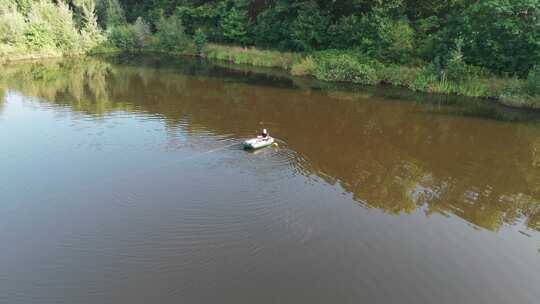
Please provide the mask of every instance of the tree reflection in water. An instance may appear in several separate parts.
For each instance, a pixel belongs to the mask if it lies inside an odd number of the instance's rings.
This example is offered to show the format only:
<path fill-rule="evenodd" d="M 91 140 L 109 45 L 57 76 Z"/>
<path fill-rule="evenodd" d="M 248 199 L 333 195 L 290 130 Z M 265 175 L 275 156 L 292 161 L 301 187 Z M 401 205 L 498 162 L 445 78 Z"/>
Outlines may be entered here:
<path fill-rule="evenodd" d="M 495 110 L 480 103 L 461 101 L 455 106 L 418 100 L 403 102 L 383 97 L 396 94 L 377 87 L 368 91 L 315 90 L 309 79 L 285 79 L 279 75 L 258 73 L 251 70 L 232 70 L 228 67 L 191 61 L 169 64 L 154 60 L 147 64 L 122 59 L 104 60 L 86 58 L 81 60 L 68 60 L 5 66 L 0 77 L 0 114 L 2 109 L 3 95 L 8 88 L 29 96 L 38 97 L 40 102 L 57 105 L 90 115 L 104 117 L 112 111 L 139 112 L 162 116 L 172 129 L 189 117 L 188 132 L 208 132 L 244 136 L 260 123 L 260 113 L 264 113 L 264 121 L 271 122 L 273 134 L 286 141 L 287 147 L 303 157 L 295 165 L 306 175 L 315 175 L 331 184 L 339 184 L 361 204 L 393 214 L 409 213 L 421 208 L 427 216 L 434 213 L 454 214 L 475 225 L 491 230 L 522 221 L 531 229 L 540 230 L 540 129 L 534 121 L 513 123 L 503 121 L 464 117 L 473 115 L 514 120 L 537 118 L 533 115 Z"/>

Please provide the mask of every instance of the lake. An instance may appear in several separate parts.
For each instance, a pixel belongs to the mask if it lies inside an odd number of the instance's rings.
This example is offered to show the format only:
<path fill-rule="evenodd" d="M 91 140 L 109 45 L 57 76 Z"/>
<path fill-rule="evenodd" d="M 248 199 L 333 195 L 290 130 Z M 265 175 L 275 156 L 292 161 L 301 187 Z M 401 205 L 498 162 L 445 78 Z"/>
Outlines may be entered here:
<path fill-rule="evenodd" d="M 540 296 L 540 114 L 508 109 L 485 101 L 452 97 L 421 95 L 389 87 L 359 87 L 321 83 L 305 78 L 292 78 L 279 71 L 188 59 L 175 59 L 157 55 L 144 57 L 126 56 L 57 60 L 0 66 L 0 303 L 416 303 L 538 303 Z M 266 127 L 279 145 L 252 152 L 242 150 L 241 141 L 253 136 Z"/>

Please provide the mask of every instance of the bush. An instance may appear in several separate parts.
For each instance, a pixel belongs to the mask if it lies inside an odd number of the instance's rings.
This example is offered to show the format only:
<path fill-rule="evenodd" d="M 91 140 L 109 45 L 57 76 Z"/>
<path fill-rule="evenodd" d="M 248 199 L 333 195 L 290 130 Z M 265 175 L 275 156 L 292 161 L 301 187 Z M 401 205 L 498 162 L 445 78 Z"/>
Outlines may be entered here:
<path fill-rule="evenodd" d="M 24 34 L 27 30 L 27 26 L 25 22 L 24 16 L 20 13 L 14 8 L 10 9 L 6 9 L 5 11 L 0 11 L 0 43 L 4 43 L 14 45 L 20 44 L 24 42 Z"/>
<path fill-rule="evenodd" d="M 279 67 L 285 69 L 289 69 L 294 62 L 299 59 L 299 55 L 292 53 L 255 49 L 257 48 L 248 48 L 217 45 L 213 44 L 209 44 L 205 49 L 204 54 L 207 58 L 227 61 L 239 64 L 248 64 L 256 66 L 273 67 Z"/>
<path fill-rule="evenodd" d="M 114 27 L 110 29 L 108 35 L 108 39 L 114 46 L 124 50 L 132 50 L 136 48 L 138 44 L 137 37 L 135 33 L 129 25 L 120 25 Z"/>
<path fill-rule="evenodd" d="M 367 17 L 361 17 L 354 15 L 343 16 L 335 23 L 329 27 L 330 45 L 332 48 L 341 49 L 346 49 L 352 46 L 360 46 L 367 37 L 366 33 L 369 29 L 370 22 Z"/>
<path fill-rule="evenodd" d="M 537 65 L 530 70 L 528 74 L 527 81 L 527 91 L 532 95 L 540 95 L 540 65 Z"/>
<path fill-rule="evenodd" d="M 290 49 L 294 46 L 291 41 L 290 33 L 291 21 L 289 17 L 290 11 L 290 6 L 278 1 L 274 4 L 262 12 L 257 16 L 255 24 L 252 29 L 253 33 L 253 38 L 256 45 L 260 47 L 270 47 L 285 50 Z"/>
<path fill-rule="evenodd" d="M 205 32 L 201 29 L 200 28 L 196 30 L 194 35 L 193 38 L 194 43 L 196 47 L 197 52 L 199 55 L 202 54 L 203 50 L 207 43 L 207 37 L 205 33 Z"/>
<path fill-rule="evenodd" d="M 17 10 L 17 4 L 15 0 L 0 0 L 0 15 L 4 14 Z"/>
<path fill-rule="evenodd" d="M 323 48 L 326 41 L 326 35 L 330 22 L 330 18 L 321 12 L 316 2 L 310 1 L 302 4 L 298 12 L 298 16 L 294 21 L 292 25 L 290 34 L 293 42 L 297 50 L 302 51 L 310 51 Z"/>
<path fill-rule="evenodd" d="M 469 75 L 469 69 L 467 65 L 464 61 L 462 52 L 461 47 L 462 43 L 459 39 L 456 44 L 456 48 L 451 52 L 448 59 L 446 63 L 446 67 L 445 72 L 447 78 L 451 81 L 462 82 L 467 80 L 474 75 Z"/>
<path fill-rule="evenodd" d="M 184 51 L 189 47 L 190 41 L 189 37 L 185 33 L 184 28 L 180 19 L 177 15 L 173 15 L 167 18 L 162 16 L 159 20 L 156 25 L 157 33 L 156 31 L 157 42 L 159 47 L 167 51 Z"/>
<path fill-rule="evenodd" d="M 54 35 L 49 31 L 45 28 L 36 24 L 29 24 L 25 33 L 25 42 L 28 48 L 32 50 L 46 49 L 52 49 L 56 48 L 54 41 Z"/>
<path fill-rule="evenodd" d="M 126 24 L 113 27 L 109 30 L 108 39 L 115 47 L 125 50 L 130 50 L 141 49 L 148 46 L 150 42 L 151 34 L 149 25 L 139 16 L 134 24 Z"/>
<path fill-rule="evenodd" d="M 10 55 L 11 58 L 24 58 L 29 56 L 28 51 L 33 54 L 53 55 L 76 54 L 87 51 L 102 41 L 102 36 L 96 20 L 94 0 L 78 0 L 70 1 L 70 5 L 63 1 L 40 0 L 36 1 L 24 0 L 0 0 L 0 44 L 14 46 L 20 51 L 16 56 Z M 78 13 L 77 18 L 80 22 L 80 29 L 74 19 L 74 15 L 70 7 L 74 7 Z"/>
<path fill-rule="evenodd" d="M 292 65 L 291 70 L 291 74 L 295 76 L 303 76 L 312 75 L 316 67 L 315 61 L 314 61 L 312 56 L 307 56 L 300 61 Z"/>
<path fill-rule="evenodd" d="M 54 47 L 62 51 L 72 53 L 79 51 L 81 42 L 79 33 L 73 20 L 73 14 L 66 3 L 59 1 L 56 5 L 51 2 L 42 0 L 33 4 L 28 17 L 28 28 L 26 34 L 28 46 L 33 49 L 38 49 L 47 46 Z"/>
<path fill-rule="evenodd" d="M 142 17 L 138 17 L 133 25 L 130 26 L 130 29 L 135 37 L 135 43 L 137 48 L 143 48 L 147 46 L 148 46 L 150 37 L 151 35 L 150 27 L 145 21 Z"/>
<path fill-rule="evenodd" d="M 225 39 L 229 42 L 237 43 L 242 45 L 246 45 L 251 40 L 248 34 L 249 19 L 247 13 L 247 8 L 243 7 L 238 8 L 234 7 L 227 12 L 227 13 L 222 19 L 220 23 L 220 28 L 223 35 Z"/>
<path fill-rule="evenodd" d="M 94 47 L 103 41 L 104 37 L 102 35 L 98 25 L 97 17 L 95 13 L 96 9 L 95 2 L 94 0 L 78 0 L 73 2 L 80 11 L 82 21 L 81 40 L 83 49 L 90 49 Z"/>
<path fill-rule="evenodd" d="M 401 86 L 408 87 L 415 83 L 419 73 L 422 71 L 420 68 L 412 67 L 408 67 L 400 65 L 393 64 L 384 67 L 378 71 L 379 78 L 383 82 L 388 84 L 392 84 L 397 86 Z"/>
<path fill-rule="evenodd" d="M 314 72 L 314 76 L 318 79 L 328 81 L 341 81 L 365 84 L 375 84 L 379 82 L 377 71 L 381 64 L 374 60 L 360 56 L 355 56 L 347 53 L 333 52 L 321 52 L 315 57 L 316 66 Z"/>
<path fill-rule="evenodd" d="M 125 13 L 121 5 L 118 0 L 100 0 L 102 1 L 97 1 L 96 6 L 96 12 L 98 19 L 98 21 L 102 28 L 109 27 L 118 26 L 126 23 Z"/>
<path fill-rule="evenodd" d="M 413 52 L 414 42 L 414 31 L 406 20 L 393 21 L 385 18 L 380 22 L 379 29 L 379 35 L 382 42 L 381 57 L 387 59 L 392 62 L 400 63 L 404 63 L 410 60 L 410 58 Z"/>
<path fill-rule="evenodd" d="M 528 69 L 540 59 L 540 46 L 538 38 L 540 34 L 539 20 L 540 16 L 540 5 L 538 1 L 522 0 L 483 0 L 481 1 L 472 1 L 469 7 L 461 12 L 456 22 L 447 27 L 450 32 L 459 33 L 465 39 L 464 52 L 467 62 L 499 72 L 516 73 L 522 76 L 526 76 Z"/>
<path fill-rule="evenodd" d="M 438 76 L 433 65 L 428 65 L 428 66 L 421 68 L 416 75 L 415 80 L 407 85 L 408 88 L 414 91 L 429 92 L 432 85 L 438 81 Z"/>

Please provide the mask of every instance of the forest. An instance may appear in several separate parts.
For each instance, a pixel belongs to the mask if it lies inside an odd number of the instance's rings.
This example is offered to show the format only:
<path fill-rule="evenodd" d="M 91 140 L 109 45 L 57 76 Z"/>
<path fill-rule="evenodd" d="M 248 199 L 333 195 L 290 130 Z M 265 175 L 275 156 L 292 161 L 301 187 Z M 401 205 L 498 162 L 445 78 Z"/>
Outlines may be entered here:
<path fill-rule="evenodd" d="M 0 0 L 0 62 L 21 57 L 33 57 L 105 52 L 113 50 L 136 52 L 147 51 L 199 56 L 239 63 L 285 68 L 293 75 L 314 77 L 321 80 L 351 82 L 367 85 L 383 83 L 401 86 L 417 91 L 494 98 L 508 105 L 540 108 L 540 0 L 483 0 L 475 1 L 453 0 L 440 1 L 382 0 L 303 1 L 291 0 L 225 0 L 219 1 L 189 0 L 67 0 Z"/>

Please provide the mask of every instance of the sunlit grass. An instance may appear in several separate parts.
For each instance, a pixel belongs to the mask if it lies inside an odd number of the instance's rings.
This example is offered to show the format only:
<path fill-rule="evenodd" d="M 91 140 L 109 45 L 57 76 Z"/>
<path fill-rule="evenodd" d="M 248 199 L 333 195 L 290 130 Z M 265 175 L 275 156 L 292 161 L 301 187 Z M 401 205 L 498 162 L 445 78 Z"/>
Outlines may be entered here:
<path fill-rule="evenodd" d="M 205 48 L 203 55 L 209 59 L 213 59 L 222 60 L 237 64 L 244 64 L 267 67 L 277 67 L 289 70 L 294 63 L 301 60 L 302 55 L 289 52 L 282 52 L 258 49 L 256 48 L 247 48 L 235 46 L 228 46 L 213 44 L 208 44 Z"/>

